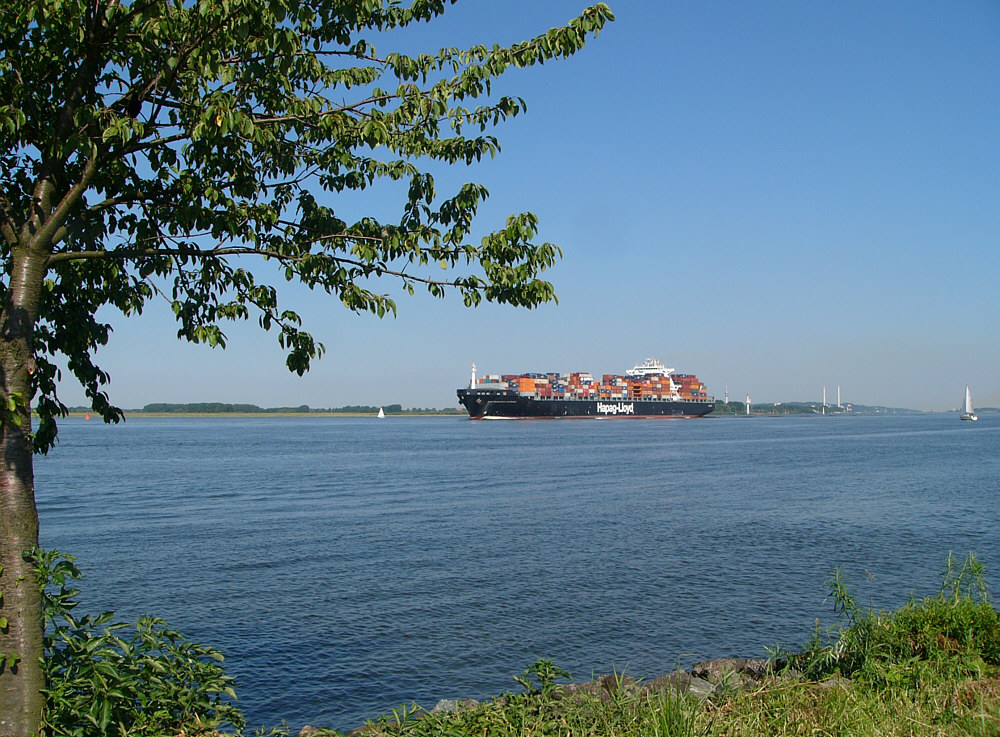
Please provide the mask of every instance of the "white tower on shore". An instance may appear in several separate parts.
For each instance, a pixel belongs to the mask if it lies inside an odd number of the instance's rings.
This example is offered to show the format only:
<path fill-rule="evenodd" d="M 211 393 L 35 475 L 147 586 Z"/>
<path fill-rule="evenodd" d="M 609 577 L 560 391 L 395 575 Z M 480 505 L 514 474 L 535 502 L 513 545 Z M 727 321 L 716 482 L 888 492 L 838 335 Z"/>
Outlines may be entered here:
<path fill-rule="evenodd" d="M 747 393 L 746 398 L 746 414 L 750 416 L 750 402 L 751 402 L 749 393 Z"/>
<path fill-rule="evenodd" d="M 838 385 L 837 390 L 837 405 L 838 409 L 842 409 L 841 398 L 841 390 L 840 385 Z"/>
<path fill-rule="evenodd" d="M 476 365 L 477 364 L 473 363 L 471 368 L 471 372 L 470 389 L 475 389 L 476 382 L 477 378 L 476 371 Z"/>
<path fill-rule="evenodd" d="M 825 408 L 827 403 L 826 396 L 826 388 L 824 384 L 823 389 L 822 410 L 822 414 L 826 415 L 825 414 Z"/>

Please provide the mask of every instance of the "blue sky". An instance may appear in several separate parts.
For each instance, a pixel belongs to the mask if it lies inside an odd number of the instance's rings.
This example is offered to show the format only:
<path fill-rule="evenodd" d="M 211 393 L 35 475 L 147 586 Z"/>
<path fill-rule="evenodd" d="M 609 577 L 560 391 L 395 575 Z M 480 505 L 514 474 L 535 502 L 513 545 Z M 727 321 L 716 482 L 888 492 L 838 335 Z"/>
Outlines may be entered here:
<path fill-rule="evenodd" d="M 98 362 L 112 374 L 111 400 L 126 408 L 153 402 L 217 401 L 280 405 L 400 404 L 451 407 L 475 360 L 481 372 L 572 371 L 618 374 L 649 355 L 704 379 L 711 394 L 756 402 L 820 400 L 824 384 L 832 400 L 839 384 L 844 401 L 937 410 L 957 407 L 968 382 L 977 405 L 1000 406 L 1000 358 L 995 283 L 1000 265 L 1000 5 L 990 0 L 962 2 L 686 2 L 622 0 L 609 3 L 618 19 L 573 59 L 509 74 L 500 88 L 526 98 L 529 112 L 497 130 L 503 151 L 496 160 L 439 174 L 439 192 L 469 180 L 487 185 L 492 197 L 481 210 L 477 238 L 516 211 L 539 215 L 542 239 L 562 245 L 565 258 L 548 274 L 561 301 L 530 312 L 489 305 L 468 311 L 458 298 L 407 297 L 389 281 L 381 289 L 398 296 L 399 317 L 382 320 L 348 312 L 334 298 L 286 288 L 283 303 L 299 311 L 328 352 L 303 379 L 288 373 L 275 337 L 249 325 L 231 327 L 227 351 L 180 343 L 170 311 L 155 303 L 138 319 L 105 314 L 116 330 Z M 413 49 L 522 40 L 574 17 L 585 3 L 565 0 L 465 0 L 407 42 Z M 391 191 L 376 191 L 373 198 L 333 201 L 339 211 L 390 213 Z M 61 390 L 64 402 L 82 405 L 83 392 L 67 380 Z"/>

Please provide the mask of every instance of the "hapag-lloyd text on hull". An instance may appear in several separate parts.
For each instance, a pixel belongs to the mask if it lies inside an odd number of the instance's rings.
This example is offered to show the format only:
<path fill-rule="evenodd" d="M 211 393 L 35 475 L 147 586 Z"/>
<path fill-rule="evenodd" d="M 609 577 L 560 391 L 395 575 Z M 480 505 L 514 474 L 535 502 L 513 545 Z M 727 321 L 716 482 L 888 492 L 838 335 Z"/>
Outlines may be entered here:
<path fill-rule="evenodd" d="M 616 416 L 620 414 L 626 415 L 631 415 L 635 414 L 635 410 L 634 403 L 626 403 L 622 402 L 614 403 L 607 403 L 598 401 L 596 408 L 598 414 L 611 415 Z"/>

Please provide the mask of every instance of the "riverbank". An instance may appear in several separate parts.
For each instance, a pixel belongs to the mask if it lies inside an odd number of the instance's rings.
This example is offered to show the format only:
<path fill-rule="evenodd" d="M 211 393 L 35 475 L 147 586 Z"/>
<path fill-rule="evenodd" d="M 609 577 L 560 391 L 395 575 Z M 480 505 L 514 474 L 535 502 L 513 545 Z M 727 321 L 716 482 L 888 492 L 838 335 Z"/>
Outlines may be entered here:
<path fill-rule="evenodd" d="M 679 671 L 641 684 L 624 675 L 611 674 L 583 684 L 541 684 L 525 693 L 504 695 L 482 704 L 469 700 L 442 701 L 430 712 L 409 706 L 347 733 L 349 737 L 440 737 L 446 735 L 484 735 L 488 737 L 755 737 L 766 735 L 843 735 L 853 737 L 961 737 L 1000 734 L 1000 680 L 995 675 L 933 681 L 917 687 L 878 688 L 869 683 L 834 675 L 816 682 L 794 669 L 774 670 L 774 661 L 725 659 L 696 664 L 690 671 Z M 343 733 L 306 726 L 297 737 L 334 737 Z"/>

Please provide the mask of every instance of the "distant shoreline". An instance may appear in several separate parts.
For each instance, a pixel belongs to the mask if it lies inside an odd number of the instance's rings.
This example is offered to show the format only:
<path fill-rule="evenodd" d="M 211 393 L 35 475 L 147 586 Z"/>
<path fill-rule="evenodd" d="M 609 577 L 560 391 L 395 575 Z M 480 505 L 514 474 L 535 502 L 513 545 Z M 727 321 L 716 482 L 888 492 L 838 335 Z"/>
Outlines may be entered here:
<path fill-rule="evenodd" d="M 270 417 L 281 418 L 356 418 L 363 417 L 378 418 L 377 413 L 319 412 L 214 412 L 149 412 L 124 410 L 125 418 L 220 418 L 266 418 Z M 388 414 L 384 418 L 431 417 L 449 418 L 462 417 L 464 413 L 448 413 L 436 412 L 416 413 L 407 412 Z M 80 418 L 85 417 L 88 413 L 83 411 L 73 410 L 66 416 Z M 92 419 L 101 419 L 96 414 L 91 413 Z"/>
<path fill-rule="evenodd" d="M 294 411 L 271 411 L 249 412 L 234 411 L 202 412 L 186 411 L 152 412 L 140 410 L 123 410 L 126 419 L 133 418 L 263 418 L 271 417 L 290 418 L 378 418 L 377 411 L 365 412 L 323 411 L 312 410 L 308 412 Z M 768 407 L 769 411 L 753 408 L 749 415 L 744 412 L 718 412 L 707 415 L 703 419 L 735 417 L 823 416 L 818 412 L 798 412 L 784 413 Z M 464 410 L 440 410 L 436 411 L 407 411 L 386 413 L 384 418 L 430 417 L 460 418 L 469 416 Z M 904 415 L 937 414 L 954 414 L 956 410 L 943 410 L 927 412 L 911 410 L 890 411 L 878 412 L 863 411 L 830 413 L 826 416 L 891 416 L 895 414 Z M 71 408 L 66 417 L 82 418 L 89 414 L 94 419 L 100 419 L 99 415 L 90 410 Z M 999 411 L 997 408 L 977 408 L 977 412 L 986 414 Z"/>

